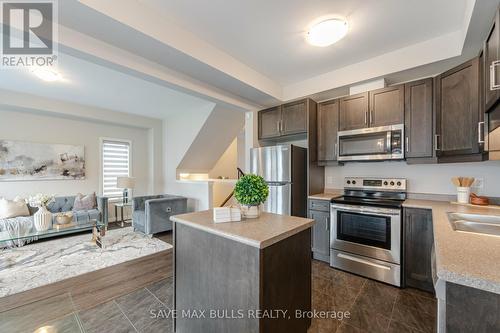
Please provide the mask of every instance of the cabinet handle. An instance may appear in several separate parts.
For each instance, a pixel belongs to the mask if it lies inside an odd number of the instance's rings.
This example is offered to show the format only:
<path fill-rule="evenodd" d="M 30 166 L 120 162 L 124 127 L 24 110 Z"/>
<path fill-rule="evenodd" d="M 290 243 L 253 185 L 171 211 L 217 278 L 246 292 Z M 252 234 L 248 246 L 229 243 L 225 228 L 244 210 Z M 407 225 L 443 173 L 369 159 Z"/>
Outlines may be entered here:
<path fill-rule="evenodd" d="M 434 137 L 435 141 L 434 139 L 435 143 L 434 141 L 435 147 L 435 151 L 440 151 L 441 149 L 439 147 L 438 140 L 440 136 L 439 134 L 435 134 L 435 139 Z"/>
<path fill-rule="evenodd" d="M 284 125 L 283 127 L 283 120 L 281 120 L 280 123 L 280 132 L 283 133 L 284 132 L 283 129 Z"/>
<path fill-rule="evenodd" d="M 490 66 L 490 89 L 491 91 L 500 89 L 500 84 L 496 84 L 496 68 L 499 64 L 500 66 L 500 60 L 496 60 L 498 61 L 493 61 L 491 65 Z"/>
<path fill-rule="evenodd" d="M 326 223 L 325 227 L 326 231 L 329 231 L 330 229 L 330 217 L 327 217 L 326 219 Z"/>
<path fill-rule="evenodd" d="M 409 152 L 409 138 L 410 137 L 406 136 L 405 141 L 406 148 L 406 152 Z"/>
<path fill-rule="evenodd" d="M 478 142 L 479 144 L 483 144 L 485 143 L 484 138 L 484 128 L 485 122 L 483 121 L 478 123 Z M 483 129 L 481 132 L 481 128 Z"/>
<path fill-rule="evenodd" d="M 370 110 L 369 113 L 369 122 L 371 125 L 373 117 L 373 116 L 372 112 L 373 114 L 373 110 Z"/>
<path fill-rule="evenodd" d="M 338 143 L 335 143 L 334 152 L 334 157 L 337 157 L 338 155 Z"/>
<path fill-rule="evenodd" d="M 365 118 L 364 119 L 365 125 L 368 125 L 368 111 L 366 111 L 365 114 Z"/>

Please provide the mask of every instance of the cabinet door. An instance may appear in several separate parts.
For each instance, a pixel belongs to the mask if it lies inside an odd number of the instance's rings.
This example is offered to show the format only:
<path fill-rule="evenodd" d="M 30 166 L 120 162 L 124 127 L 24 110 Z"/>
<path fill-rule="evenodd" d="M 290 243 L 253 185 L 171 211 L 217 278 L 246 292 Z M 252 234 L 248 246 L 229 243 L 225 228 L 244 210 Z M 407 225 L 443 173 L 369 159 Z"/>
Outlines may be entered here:
<path fill-rule="evenodd" d="M 485 111 L 489 110 L 498 100 L 500 95 L 500 91 L 492 89 L 492 83 L 500 85 L 500 66 L 495 66 L 494 70 L 490 72 L 490 67 L 495 61 L 499 60 L 500 32 L 499 11 L 497 10 L 493 24 L 486 39 L 484 47 L 484 81 Z M 493 72 L 494 76 L 492 79 L 491 72 Z"/>
<path fill-rule="evenodd" d="M 334 100 L 319 104 L 317 117 L 318 135 L 318 161 L 335 161 L 337 158 L 337 136 L 339 117 L 339 100 Z"/>
<path fill-rule="evenodd" d="M 312 247 L 313 257 L 318 260 L 329 262 L 330 246 L 330 225 L 329 227 L 330 220 L 330 216 L 328 212 L 309 210 L 309 218 L 314 219 L 315 222 L 312 228 Z"/>
<path fill-rule="evenodd" d="M 281 135 L 280 129 L 281 113 L 281 106 L 275 107 L 258 112 L 258 121 L 259 139 L 275 138 Z"/>
<path fill-rule="evenodd" d="M 340 131 L 349 130 L 359 129 L 363 128 L 368 127 L 368 92 L 364 92 L 366 93 L 362 93 L 345 97 L 340 100 L 340 108 L 339 129 Z"/>
<path fill-rule="evenodd" d="M 424 209 L 414 209 L 406 208 L 404 216 L 404 243 L 405 253 L 404 257 L 405 285 L 431 292 L 434 292 L 432 276 L 432 264 L 431 260 L 433 241 L 432 211 Z"/>
<path fill-rule="evenodd" d="M 406 152 L 405 154 L 407 158 L 432 158 L 434 154 L 433 137 L 434 137 L 433 118 L 433 80 L 431 78 L 412 82 L 405 84 L 405 142 Z"/>
<path fill-rule="evenodd" d="M 369 119 L 370 127 L 374 127 L 391 125 L 402 124 L 404 117 L 404 85 L 400 85 L 398 86 L 388 87 L 372 91 L 369 94 L 370 98 L 369 107 L 370 108 Z"/>
<path fill-rule="evenodd" d="M 478 137 L 479 119 L 480 108 L 479 107 L 479 59 L 475 58 L 438 76 L 435 81 L 436 115 L 436 122 L 437 140 L 436 144 L 438 156 L 455 156 L 460 155 L 475 154 L 480 152 L 480 144 L 481 138 Z"/>
<path fill-rule="evenodd" d="M 281 134 L 284 135 L 299 134 L 307 132 L 307 104 L 308 100 L 303 100 L 295 102 L 289 103 L 282 106 L 282 121 Z"/>

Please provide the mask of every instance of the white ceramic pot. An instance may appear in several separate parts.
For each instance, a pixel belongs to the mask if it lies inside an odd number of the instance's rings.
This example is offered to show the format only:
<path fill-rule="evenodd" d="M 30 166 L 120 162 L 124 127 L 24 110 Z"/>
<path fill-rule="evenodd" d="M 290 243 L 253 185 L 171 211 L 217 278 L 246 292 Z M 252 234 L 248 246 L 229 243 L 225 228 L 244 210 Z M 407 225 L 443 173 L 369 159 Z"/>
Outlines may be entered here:
<path fill-rule="evenodd" d="M 471 188 L 469 187 L 457 187 L 457 202 L 460 203 L 465 203 L 465 204 L 469 203 L 470 197 Z"/>
<path fill-rule="evenodd" d="M 241 207 L 241 211 L 245 218 L 257 218 L 259 217 L 261 212 L 260 205 L 254 205 L 250 206 L 246 205 L 242 205 Z"/>
<path fill-rule="evenodd" d="M 44 231 L 49 230 L 52 224 L 52 213 L 48 211 L 46 207 L 42 205 L 37 211 L 34 215 L 34 224 L 37 231 Z"/>

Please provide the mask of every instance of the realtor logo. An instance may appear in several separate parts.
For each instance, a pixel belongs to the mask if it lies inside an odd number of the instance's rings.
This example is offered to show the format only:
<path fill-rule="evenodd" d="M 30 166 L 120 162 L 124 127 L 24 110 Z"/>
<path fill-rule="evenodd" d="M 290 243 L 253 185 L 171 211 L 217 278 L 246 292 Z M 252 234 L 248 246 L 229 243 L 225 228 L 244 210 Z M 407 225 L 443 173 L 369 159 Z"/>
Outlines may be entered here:
<path fill-rule="evenodd" d="M 19 1 L 0 1 L 1 7 L 2 29 L 2 56 L 1 67 L 6 68 L 11 68 L 43 66 L 53 66 L 57 58 L 55 50 L 56 40 L 57 16 L 55 11 L 57 7 L 53 1 L 32 1 L 31 2 Z"/>

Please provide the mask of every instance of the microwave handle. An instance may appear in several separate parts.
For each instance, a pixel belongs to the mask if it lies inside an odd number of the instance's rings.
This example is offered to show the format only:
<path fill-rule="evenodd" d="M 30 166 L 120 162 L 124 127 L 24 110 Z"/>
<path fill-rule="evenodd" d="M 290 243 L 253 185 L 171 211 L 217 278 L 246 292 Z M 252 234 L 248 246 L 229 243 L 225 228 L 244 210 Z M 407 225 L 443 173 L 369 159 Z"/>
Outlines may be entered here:
<path fill-rule="evenodd" d="M 392 133 L 391 131 L 387 131 L 386 144 L 386 148 L 388 153 L 389 151 L 389 154 L 392 150 Z"/>

